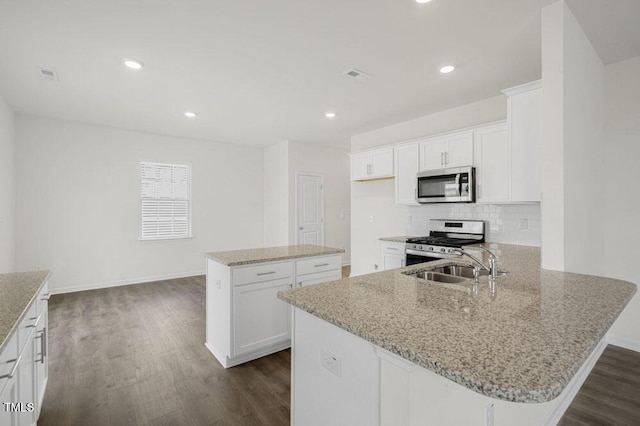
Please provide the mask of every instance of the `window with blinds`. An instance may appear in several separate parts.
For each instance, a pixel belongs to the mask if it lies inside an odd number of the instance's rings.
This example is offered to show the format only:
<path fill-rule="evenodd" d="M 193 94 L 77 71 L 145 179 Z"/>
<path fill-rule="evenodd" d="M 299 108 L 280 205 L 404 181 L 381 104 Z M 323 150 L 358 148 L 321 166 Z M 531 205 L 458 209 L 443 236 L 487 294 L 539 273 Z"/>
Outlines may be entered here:
<path fill-rule="evenodd" d="M 185 238 L 191 237 L 191 207 L 190 203 L 191 171 L 189 165 L 148 162 L 141 162 L 141 215 L 140 238 L 146 240 Z"/>

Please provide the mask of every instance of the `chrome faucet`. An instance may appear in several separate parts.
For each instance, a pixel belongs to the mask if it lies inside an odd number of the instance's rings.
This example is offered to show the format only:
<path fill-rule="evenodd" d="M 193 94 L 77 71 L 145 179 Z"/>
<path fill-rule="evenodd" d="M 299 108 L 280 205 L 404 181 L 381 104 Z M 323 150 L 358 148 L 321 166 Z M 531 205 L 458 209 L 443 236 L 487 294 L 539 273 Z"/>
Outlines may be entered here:
<path fill-rule="evenodd" d="M 483 268 L 489 272 L 492 279 L 496 278 L 498 273 L 497 264 L 498 258 L 493 252 L 486 248 L 482 246 L 475 246 L 484 250 L 489 254 L 489 265 L 486 264 L 475 256 L 471 254 L 466 250 L 459 248 L 452 250 L 453 252 L 470 258 Z M 477 279 L 477 274 L 474 268 L 474 279 Z"/>

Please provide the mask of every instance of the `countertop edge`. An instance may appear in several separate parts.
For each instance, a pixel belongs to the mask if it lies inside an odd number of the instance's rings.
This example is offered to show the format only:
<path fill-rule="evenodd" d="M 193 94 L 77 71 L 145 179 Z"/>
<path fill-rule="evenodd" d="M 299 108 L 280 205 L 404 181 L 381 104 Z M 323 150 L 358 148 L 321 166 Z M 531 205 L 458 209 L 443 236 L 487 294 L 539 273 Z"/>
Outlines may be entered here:
<path fill-rule="evenodd" d="M 432 362 L 425 362 L 415 354 L 385 342 L 377 342 L 375 337 L 362 332 L 356 328 L 321 313 L 287 296 L 293 290 L 285 290 L 278 292 L 278 298 L 293 306 L 302 310 L 388 351 L 421 367 L 433 372 L 473 391 L 492 398 L 520 403 L 542 403 L 550 401 L 558 397 L 570 382 L 600 342 L 605 338 L 607 332 L 637 292 L 637 287 L 634 283 L 618 280 L 634 287 L 634 290 L 620 307 L 609 323 L 596 337 L 582 354 L 576 360 L 563 376 L 561 381 L 555 383 L 548 388 L 527 390 L 502 388 L 498 386 L 484 383 L 462 376 L 457 372 L 438 366 Z"/>
<path fill-rule="evenodd" d="M 42 281 L 38 286 L 36 290 L 24 307 L 24 308 L 19 316 L 7 333 L 4 340 L 0 344 L 0 352 L 1 354 L 8 342 L 16 331 L 17 326 L 23 319 L 28 309 L 34 301 L 38 294 L 44 286 L 44 285 L 48 280 L 51 274 L 51 270 L 47 270 L 47 274 L 42 280 Z"/>
<path fill-rule="evenodd" d="M 321 253 L 307 254 L 299 254 L 280 256 L 273 258 L 256 259 L 240 261 L 226 261 L 215 256 L 215 252 L 205 253 L 205 257 L 215 261 L 226 266 L 238 266 L 273 262 L 304 258 L 318 257 L 345 253 L 345 249 L 331 248 Z"/>

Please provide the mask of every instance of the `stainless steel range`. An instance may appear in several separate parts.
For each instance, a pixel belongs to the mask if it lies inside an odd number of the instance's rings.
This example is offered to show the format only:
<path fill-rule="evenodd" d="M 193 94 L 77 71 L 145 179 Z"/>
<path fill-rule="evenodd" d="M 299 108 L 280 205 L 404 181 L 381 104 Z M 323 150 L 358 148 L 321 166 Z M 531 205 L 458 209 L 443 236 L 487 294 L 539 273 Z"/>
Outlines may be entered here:
<path fill-rule="evenodd" d="M 407 239 L 406 246 L 406 266 L 436 260 L 450 258 L 459 258 L 463 256 L 457 249 L 465 245 L 472 244 L 481 243 L 485 241 L 485 225 L 484 221 L 464 220 L 431 219 L 429 227 L 430 229 L 429 236 L 411 238 Z"/>

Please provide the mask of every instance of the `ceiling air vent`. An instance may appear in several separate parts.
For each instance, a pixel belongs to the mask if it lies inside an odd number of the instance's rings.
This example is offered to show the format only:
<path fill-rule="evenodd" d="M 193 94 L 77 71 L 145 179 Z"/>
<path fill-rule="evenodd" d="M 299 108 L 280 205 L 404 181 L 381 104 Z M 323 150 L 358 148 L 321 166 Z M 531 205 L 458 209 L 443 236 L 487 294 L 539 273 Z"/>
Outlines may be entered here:
<path fill-rule="evenodd" d="M 371 79 L 370 75 L 362 71 L 353 68 L 343 73 L 346 75 L 351 78 L 361 81 L 363 81 Z"/>
<path fill-rule="evenodd" d="M 57 81 L 59 80 L 57 72 L 52 70 L 41 68 L 40 70 L 40 74 L 43 79 L 50 81 Z"/>

